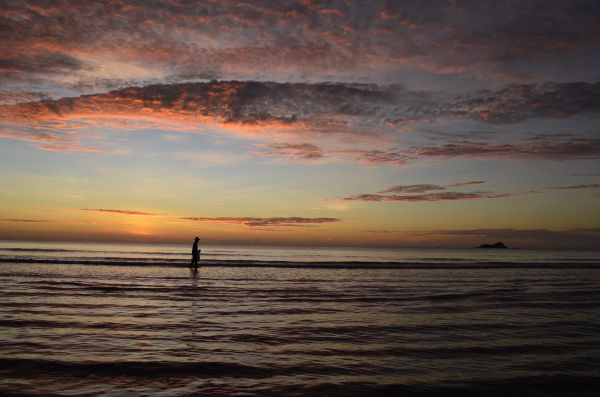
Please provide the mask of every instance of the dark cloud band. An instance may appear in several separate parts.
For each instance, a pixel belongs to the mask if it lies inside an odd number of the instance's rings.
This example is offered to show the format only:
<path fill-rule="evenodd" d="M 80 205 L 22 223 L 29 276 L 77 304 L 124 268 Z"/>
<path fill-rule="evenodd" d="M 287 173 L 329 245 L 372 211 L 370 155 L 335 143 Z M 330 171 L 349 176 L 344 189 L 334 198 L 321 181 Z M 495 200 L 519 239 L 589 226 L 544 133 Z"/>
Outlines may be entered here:
<path fill-rule="evenodd" d="M 247 124 L 272 123 L 320 122 L 342 117 L 356 117 L 359 123 L 368 124 L 374 121 L 382 124 L 430 120 L 445 118 L 464 118 L 493 123 L 509 123 L 537 117 L 550 118 L 561 118 L 586 114 L 600 114 L 600 83 L 551 83 L 508 86 L 500 90 L 478 92 L 449 98 L 432 92 L 412 91 L 398 85 L 390 86 L 381 86 L 366 84 L 319 83 L 315 84 L 293 83 L 222 81 L 221 82 L 156 85 L 129 88 L 102 94 L 1 106 L 0 113 L 5 120 L 26 122 L 30 121 L 65 118 L 80 114 L 101 116 L 105 114 L 150 114 L 156 117 L 170 117 L 177 116 L 199 121 L 206 116 L 223 122 Z"/>
<path fill-rule="evenodd" d="M 337 218 L 315 218 L 293 217 L 273 217 L 269 218 L 249 217 L 182 217 L 181 219 L 186 220 L 204 222 L 220 223 L 239 224 L 251 227 L 279 226 L 288 227 L 305 227 L 306 225 L 321 224 L 342 221 Z"/>

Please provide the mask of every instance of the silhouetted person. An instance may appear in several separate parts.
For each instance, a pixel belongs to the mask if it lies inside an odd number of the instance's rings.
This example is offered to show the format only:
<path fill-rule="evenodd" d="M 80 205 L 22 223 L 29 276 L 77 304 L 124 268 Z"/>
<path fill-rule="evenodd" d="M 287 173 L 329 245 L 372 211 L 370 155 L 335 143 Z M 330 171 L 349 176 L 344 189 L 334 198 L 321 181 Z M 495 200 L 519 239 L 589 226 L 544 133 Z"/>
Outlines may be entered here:
<path fill-rule="evenodd" d="M 198 244 L 200 239 L 196 236 L 195 238 L 192 249 L 192 258 L 190 266 L 190 268 L 198 269 L 198 261 L 199 263 L 201 249 L 199 249 Z"/>

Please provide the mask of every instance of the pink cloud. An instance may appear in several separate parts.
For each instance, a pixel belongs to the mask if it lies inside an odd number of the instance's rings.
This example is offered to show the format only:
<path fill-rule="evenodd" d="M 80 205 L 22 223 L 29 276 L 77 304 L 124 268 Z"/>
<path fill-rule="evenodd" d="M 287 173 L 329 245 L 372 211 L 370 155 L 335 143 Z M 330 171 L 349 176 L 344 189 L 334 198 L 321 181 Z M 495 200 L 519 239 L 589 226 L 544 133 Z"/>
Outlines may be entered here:
<path fill-rule="evenodd" d="M 41 150 L 45 151 L 56 152 L 70 152 L 93 153 L 105 153 L 106 150 L 99 148 L 91 147 L 87 147 L 76 144 L 60 143 L 53 143 L 49 144 L 40 144 L 34 145 Z"/>
<path fill-rule="evenodd" d="M 77 142 L 77 137 L 72 134 L 55 131 L 50 130 L 46 131 L 34 129 L 28 131 L 20 132 L 4 130 L 0 126 L 0 138 L 5 138 L 18 140 L 32 143 L 37 148 L 44 151 L 59 152 L 103 153 L 106 153 L 105 149 L 97 147 L 89 146 Z"/>

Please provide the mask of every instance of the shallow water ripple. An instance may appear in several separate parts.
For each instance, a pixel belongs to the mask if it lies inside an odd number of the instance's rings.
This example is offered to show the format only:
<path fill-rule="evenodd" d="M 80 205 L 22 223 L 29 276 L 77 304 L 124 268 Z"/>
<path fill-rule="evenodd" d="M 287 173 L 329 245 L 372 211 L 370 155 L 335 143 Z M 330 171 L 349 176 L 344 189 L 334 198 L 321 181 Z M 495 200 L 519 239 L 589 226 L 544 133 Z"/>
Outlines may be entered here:
<path fill-rule="evenodd" d="M 514 389 L 529 395 L 595 395 L 600 386 L 600 269 L 354 269 L 204 268 L 196 275 L 183 268 L 38 264 L 0 263 L 0 392 L 33 395 L 114 395 L 124 391 L 132 395 L 292 395 L 435 395 L 458 391 L 468 395 L 500 395 Z"/>

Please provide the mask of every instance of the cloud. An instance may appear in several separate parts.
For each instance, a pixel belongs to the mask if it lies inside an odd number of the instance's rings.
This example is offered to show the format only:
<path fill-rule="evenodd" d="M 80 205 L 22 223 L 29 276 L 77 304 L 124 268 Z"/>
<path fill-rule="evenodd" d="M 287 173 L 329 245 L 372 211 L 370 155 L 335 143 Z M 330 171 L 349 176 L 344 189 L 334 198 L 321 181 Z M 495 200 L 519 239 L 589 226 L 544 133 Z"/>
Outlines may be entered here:
<path fill-rule="evenodd" d="M 113 225 L 112 223 L 108 222 L 99 221 L 85 220 L 71 220 L 65 222 L 68 223 L 80 225 Z"/>
<path fill-rule="evenodd" d="M 600 172 L 596 173 L 574 173 L 569 175 L 569 176 L 576 177 L 595 177 L 600 176 Z"/>
<path fill-rule="evenodd" d="M 8 104 L 12 104 L 22 102 L 32 102 L 50 98 L 46 93 L 34 91 L 10 90 L 0 91 L 0 105 Z"/>
<path fill-rule="evenodd" d="M 344 200 L 368 201 L 381 202 L 423 202 L 448 201 L 478 199 L 487 199 L 507 197 L 512 196 L 512 194 L 506 193 L 478 192 L 442 192 L 440 193 L 430 193 L 410 195 L 393 195 L 371 194 L 362 194 L 345 197 Z"/>
<path fill-rule="evenodd" d="M 84 67 L 83 63 L 76 57 L 61 52 L 43 51 L 35 53 L 22 54 L 18 57 L 9 57 L 0 59 L 0 80 L 16 79 L 24 79 L 30 74 L 64 74 L 79 70 Z"/>
<path fill-rule="evenodd" d="M 600 138 L 579 136 L 559 137 L 546 136 L 529 138 L 517 143 L 499 143 L 481 142 L 470 140 L 452 140 L 439 145 L 425 146 L 412 146 L 405 149 L 395 148 L 384 150 L 371 151 L 377 154 L 376 159 L 371 159 L 364 155 L 356 156 L 356 161 L 365 161 L 371 163 L 390 163 L 400 165 L 413 163 L 421 159 L 434 158 L 476 158 L 480 159 L 497 158 L 509 158 L 527 161 L 533 161 L 546 160 L 559 161 L 585 159 L 600 159 Z M 447 187 L 459 187 L 485 183 L 485 181 L 466 181 L 452 184 Z M 348 150 L 331 153 L 370 153 L 365 150 Z M 577 174 L 573 176 L 596 176 L 596 174 Z"/>
<path fill-rule="evenodd" d="M 161 215 L 163 214 L 141 211 L 133 210 L 129 210 L 107 209 L 85 208 L 83 208 L 79 210 L 85 211 L 89 211 L 107 213 L 112 213 L 128 215 L 135 215 L 152 216 L 156 216 Z"/>
<path fill-rule="evenodd" d="M 556 83 L 509 85 L 494 91 L 482 91 L 452 96 L 444 93 L 410 90 L 403 86 L 349 83 L 287 83 L 252 81 L 213 81 L 179 84 L 160 84 L 122 89 L 100 94 L 0 105 L 0 137 L 29 141 L 44 151 L 112 152 L 109 148 L 90 144 L 83 134 L 92 130 L 100 134 L 116 128 L 121 130 L 160 129 L 186 132 L 200 131 L 207 126 L 218 126 L 224 131 L 256 138 L 279 137 L 278 142 L 264 144 L 255 155 L 287 157 L 295 161 L 311 161 L 327 157 L 367 164 L 404 165 L 421 157 L 507 157 L 529 159 L 596 159 L 600 152 L 600 139 L 581 137 L 534 137 L 518 143 L 494 143 L 469 140 L 450 141 L 438 146 L 374 148 L 376 140 L 381 145 L 383 137 L 397 131 L 399 125 L 448 119 L 469 119 L 492 123 L 510 123 L 537 117 L 564 117 L 600 113 L 600 83 Z M 371 147 L 321 148 L 312 140 L 324 140 L 336 136 L 346 142 L 348 137 L 370 139 Z M 287 142 L 280 142 L 284 136 L 293 137 Z"/>
<path fill-rule="evenodd" d="M 475 185 L 485 183 L 484 181 L 467 181 L 465 182 L 459 182 L 450 184 L 446 186 L 443 186 L 431 184 L 402 185 L 394 186 L 378 193 L 406 193 L 410 194 L 417 193 L 428 193 L 432 191 L 442 190 L 446 190 L 447 187 L 459 187 Z"/>
<path fill-rule="evenodd" d="M 459 74 L 471 77 L 489 77 L 502 79 L 560 77 L 597 77 L 599 59 L 597 52 L 600 33 L 597 28 L 597 4 L 584 0 L 564 1 L 548 0 L 539 8 L 534 1 L 500 2 L 486 8 L 473 1 L 440 3 L 433 7 L 427 2 L 415 4 L 377 0 L 365 2 L 330 1 L 326 3 L 265 1 L 259 2 L 218 1 L 199 4 L 175 1 L 149 3 L 137 1 L 99 2 L 82 6 L 69 0 L 32 0 L 27 2 L 9 1 L 4 3 L 0 20 L 3 33 L 0 37 L 7 67 L 31 74 L 42 72 L 50 78 L 62 77 L 65 69 L 74 71 L 72 80 L 86 80 L 86 68 L 92 68 L 97 74 L 116 77 L 133 65 L 163 80 L 173 75 L 180 79 L 219 76 L 247 79 L 279 76 L 288 80 L 301 76 L 320 81 L 327 77 L 339 80 L 347 76 L 377 75 L 389 70 L 416 69 L 438 74 Z M 118 60 L 127 66 L 109 67 Z"/>
<path fill-rule="evenodd" d="M 486 143 L 467 140 L 453 141 L 437 146 L 431 146 L 413 147 L 407 150 L 408 154 L 416 158 L 423 157 L 472 157 L 477 158 L 500 157 L 528 160 L 558 160 L 585 159 L 600 159 L 600 138 L 593 138 L 577 137 L 569 140 L 561 139 L 548 139 L 525 142 L 520 144 L 504 143 Z"/>
<path fill-rule="evenodd" d="M 250 227 L 262 227 L 266 226 L 271 227 L 277 226 L 288 227 L 306 227 L 318 224 L 337 222 L 342 221 L 337 218 L 315 218 L 293 217 L 273 217 L 269 218 L 247 217 L 183 217 L 179 219 L 204 222 L 219 223 L 238 224 Z"/>
<path fill-rule="evenodd" d="M 362 230 L 359 232 L 363 233 L 367 233 L 382 234 L 398 233 L 400 231 L 396 230 Z"/>
<path fill-rule="evenodd" d="M 5 120 L 25 122 L 60 120 L 84 116 L 108 116 L 136 114 L 155 117 L 161 119 L 174 117 L 187 120 L 201 122 L 210 118 L 220 122 L 251 125 L 271 123 L 290 124 L 302 121 L 309 122 L 315 118 L 325 119 L 340 116 L 383 116 L 386 107 L 399 100 L 412 102 L 422 95 L 397 86 L 379 86 L 370 84 L 296 83 L 284 83 L 249 81 L 219 81 L 221 82 L 150 85 L 143 87 L 132 87 L 101 94 L 1 106 L 0 111 Z"/>
<path fill-rule="evenodd" d="M 323 153 L 319 147 L 310 143 L 300 143 L 296 144 L 288 143 L 283 143 L 279 144 L 272 144 L 262 145 L 265 147 L 254 152 L 255 155 L 266 156 L 281 157 L 279 156 L 287 157 L 293 160 L 308 160 L 319 159 L 323 157 Z"/>
<path fill-rule="evenodd" d="M 25 223 L 43 223 L 54 222 L 56 221 L 50 220 L 28 219 L 12 218 L 2 218 L 4 219 L 0 219 L 0 221 L 5 222 Z"/>
<path fill-rule="evenodd" d="M 401 153 L 395 149 L 382 150 L 378 149 L 364 150 L 366 149 L 345 149 L 343 150 L 333 150 L 329 153 L 336 154 L 340 154 L 344 156 L 351 156 L 356 161 L 360 163 L 371 164 L 390 164 L 399 166 L 406 165 L 409 161 L 410 157 Z"/>
<path fill-rule="evenodd" d="M 19 130 L 20 126 L 15 126 L 8 124 L 5 128 L 0 124 L 0 138 L 6 138 L 28 142 L 32 143 L 37 148 L 44 151 L 65 152 L 100 153 L 108 152 L 104 148 L 88 145 L 78 141 L 86 138 L 85 134 L 77 135 L 71 132 L 62 132 L 56 129 L 46 128 L 38 128 L 34 126 L 31 128 L 23 130 Z"/>
<path fill-rule="evenodd" d="M 568 190 L 591 189 L 595 189 L 600 188 L 600 184 L 578 184 L 580 185 L 559 186 L 549 186 L 545 188 L 547 189 Z"/>
<path fill-rule="evenodd" d="M 212 119 L 222 123 L 249 125 L 280 124 L 284 125 L 305 123 L 316 126 L 325 122 L 328 132 L 337 127 L 345 129 L 357 123 L 366 126 L 375 124 L 387 125 L 392 120 L 396 123 L 447 118 L 465 118 L 494 123 L 509 123 L 537 117 L 563 118 L 580 114 L 600 114 L 600 83 L 554 83 L 510 85 L 495 91 L 482 91 L 450 97 L 441 93 L 410 90 L 400 85 L 381 86 L 372 84 L 336 83 L 285 83 L 250 81 L 216 81 L 205 83 L 162 84 L 116 90 L 108 93 L 0 106 L 3 120 L 19 122 L 54 121 L 86 116 L 91 117 L 136 115 L 164 119 L 174 118 L 200 122 Z"/>
<path fill-rule="evenodd" d="M 431 191 L 440 190 L 445 190 L 445 187 L 431 184 L 420 184 L 416 185 L 402 185 L 394 186 L 379 193 L 426 193 Z"/>
<path fill-rule="evenodd" d="M 476 185 L 485 183 L 485 181 L 464 181 L 462 182 L 456 182 L 449 185 L 447 186 L 452 187 L 459 187 Z"/>
<path fill-rule="evenodd" d="M 65 143 L 61 142 L 56 142 L 52 143 L 42 144 L 37 144 L 36 147 L 43 151 L 56 152 L 70 152 L 93 153 L 106 153 L 106 150 L 101 148 L 91 147 L 82 146 L 78 144 Z"/>
<path fill-rule="evenodd" d="M 482 181 L 468 181 L 464 182 L 458 182 L 443 186 L 435 184 L 396 185 L 377 193 L 366 193 L 344 197 L 344 200 L 355 201 L 388 202 L 423 202 L 464 200 L 477 199 L 487 199 L 507 197 L 515 195 L 515 193 L 497 193 L 485 191 L 463 192 L 447 191 L 447 187 L 461 187 L 481 184 L 486 182 Z M 525 193 L 540 193 L 538 192 L 530 191 Z"/>
<path fill-rule="evenodd" d="M 423 94 L 411 92 L 400 86 L 379 86 L 371 84 L 295 83 L 221 81 L 204 83 L 167 84 L 128 88 L 100 94 L 0 106 L 0 131 L 4 137 L 32 142 L 50 150 L 49 140 L 57 141 L 53 149 L 99 151 L 96 147 L 78 141 L 81 133 L 89 130 L 102 131 L 116 128 L 129 130 L 157 128 L 183 132 L 200 131 L 207 126 L 219 126 L 224 131 L 256 138 L 288 134 L 297 137 L 292 142 L 268 144 L 257 154 L 276 156 L 287 156 L 297 160 L 313 160 L 323 156 L 320 147 L 309 141 L 297 142 L 298 137 L 315 138 L 339 134 L 360 137 L 378 137 L 378 129 L 368 125 L 385 121 L 390 107 L 397 100 L 419 102 Z M 396 153 L 362 149 L 353 153 L 345 153 L 367 163 L 402 162 L 404 158 Z"/>
<path fill-rule="evenodd" d="M 508 85 L 498 90 L 486 90 L 457 96 L 449 103 L 443 106 L 440 110 L 441 115 L 450 117 L 467 118 L 492 123 L 512 123 L 534 118 L 565 118 L 577 115 L 598 115 L 600 111 L 600 82 L 593 83 L 579 82 L 563 83 L 547 82 L 536 84 L 514 84 Z"/>
<path fill-rule="evenodd" d="M 401 166 L 407 164 L 409 157 L 401 154 L 396 150 L 366 149 L 351 148 L 345 149 L 324 149 L 314 144 L 313 143 L 290 143 L 258 144 L 264 148 L 251 153 L 254 155 L 272 157 L 285 157 L 292 161 L 310 161 L 326 159 L 330 162 L 349 162 L 367 165 L 372 165 L 387 164 Z"/>

